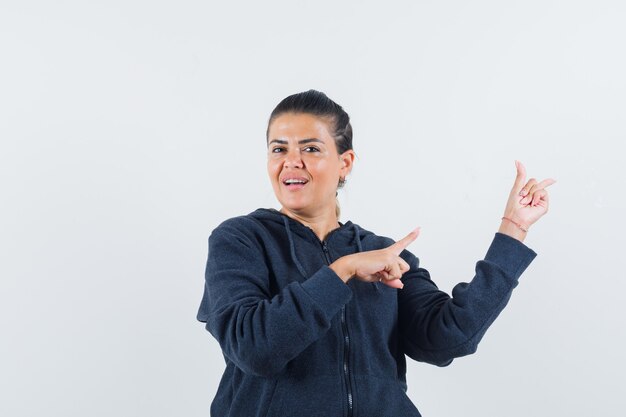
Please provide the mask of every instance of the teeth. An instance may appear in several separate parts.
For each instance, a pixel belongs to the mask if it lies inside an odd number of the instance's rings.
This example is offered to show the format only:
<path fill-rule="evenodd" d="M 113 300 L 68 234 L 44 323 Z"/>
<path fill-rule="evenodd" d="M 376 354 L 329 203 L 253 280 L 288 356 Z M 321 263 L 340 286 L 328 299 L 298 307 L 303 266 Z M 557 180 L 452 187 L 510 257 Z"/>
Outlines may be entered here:
<path fill-rule="evenodd" d="M 287 179 L 285 182 L 285 184 L 304 184 L 306 182 L 305 180 L 291 179 Z"/>

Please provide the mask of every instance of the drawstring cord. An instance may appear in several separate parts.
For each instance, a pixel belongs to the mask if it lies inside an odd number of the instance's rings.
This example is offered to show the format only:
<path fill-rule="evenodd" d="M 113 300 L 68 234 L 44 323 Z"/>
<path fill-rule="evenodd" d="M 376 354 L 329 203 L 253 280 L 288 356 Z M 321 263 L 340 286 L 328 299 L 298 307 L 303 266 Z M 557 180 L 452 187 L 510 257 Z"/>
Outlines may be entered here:
<path fill-rule="evenodd" d="M 359 229 L 357 225 L 353 223 L 353 227 L 355 231 L 355 238 L 358 251 L 358 252 L 362 252 L 363 251 L 361 243 L 360 234 Z"/>
<path fill-rule="evenodd" d="M 308 278 L 305 271 L 296 254 L 294 241 L 292 235 L 291 229 L 289 224 L 289 220 L 285 215 L 282 219 L 285 227 L 289 242 L 290 252 L 292 259 L 296 266 L 298 270 L 305 279 Z M 357 247 L 357 252 L 363 252 L 362 244 L 361 243 L 359 227 L 353 223 L 352 226 L 353 226 L 355 242 Z M 376 291 L 381 291 L 379 285 L 383 285 L 379 282 L 371 282 L 370 284 L 374 287 Z"/>
<path fill-rule="evenodd" d="M 295 252 L 295 246 L 292 237 L 288 219 L 285 215 L 283 218 L 283 222 L 285 226 L 287 234 L 290 247 L 290 251 L 292 259 L 296 265 L 299 271 L 305 279 L 308 278 L 305 271 L 298 259 Z"/>

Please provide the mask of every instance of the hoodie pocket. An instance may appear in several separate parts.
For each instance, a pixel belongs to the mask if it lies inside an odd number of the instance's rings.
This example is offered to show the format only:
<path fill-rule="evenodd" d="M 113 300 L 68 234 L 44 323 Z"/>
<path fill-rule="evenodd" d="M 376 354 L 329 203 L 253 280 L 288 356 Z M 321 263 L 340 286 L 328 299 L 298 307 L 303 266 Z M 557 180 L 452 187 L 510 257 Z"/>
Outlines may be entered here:
<path fill-rule="evenodd" d="M 398 416 L 407 417 L 421 417 L 419 411 L 406 394 L 401 383 L 395 379 L 380 378 L 369 375 L 355 375 L 355 381 L 358 395 L 355 402 L 355 413 L 362 417 L 394 417 Z"/>
<path fill-rule="evenodd" d="M 268 417 L 303 416 L 310 417 L 326 417 L 343 416 L 344 406 L 342 402 L 342 392 L 341 378 L 336 376 L 314 376 L 303 378 L 286 376 L 280 378 L 277 383 L 266 413 L 261 415 Z"/>

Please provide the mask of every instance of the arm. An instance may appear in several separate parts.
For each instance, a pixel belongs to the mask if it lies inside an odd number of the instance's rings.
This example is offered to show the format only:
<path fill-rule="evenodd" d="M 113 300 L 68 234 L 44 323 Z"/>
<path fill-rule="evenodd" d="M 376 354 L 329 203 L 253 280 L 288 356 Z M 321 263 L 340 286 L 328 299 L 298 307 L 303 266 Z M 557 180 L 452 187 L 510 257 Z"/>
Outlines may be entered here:
<path fill-rule="evenodd" d="M 302 283 L 293 282 L 284 287 L 276 295 L 271 296 L 269 285 L 269 271 L 264 261 L 264 254 L 257 244 L 243 232 L 230 225 L 222 225 L 212 233 L 209 239 L 209 250 L 205 278 L 205 290 L 197 319 L 206 323 L 206 328 L 218 341 L 225 355 L 245 372 L 262 376 L 272 376 L 282 371 L 288 362 L 297 356 L 312 343 L 320 338 L 330 328 L 332 318 L 351 297 L 353 293 L 330 268 L 324 266 Z"/>
<path fill-rule="evenodd" d="M 468 283 L 459 283 L 452 289 L 452 297 L 437 288 L 426 269 L 419 268 L 419 259 L 405 249 L 401 256 L 408 262 L 412 269 L 403 276 L 404 289 L 398 291 L 399 321 L 400 332 L 405 353 L 413 359 L 441 366 L 448 366 L 454 358 L 474 353 L 480 341 L 487 329 L 506 305 L 521 275 L 537 254 L 518 240 L 508 235 L 497 232 L 484 258 L 476 263 L 474 278 Z"/>
<path fill-rule="evenodd" d="M 431 280 L 428 271 L 419 267 L 419 260 L 406 249 L 401 255 L 410 266 L 409 272 L 403 276 L 404 288 L 398 292 L 399 326 L 405 353 L 413 359 L 443 366 L 450 364 L 453 358 L 473 353 L 485 332 L 507 303 L 521 275 L 537 254 L 522 243 L 526 235 L 526 230 L 548 211 L 549 197 L 545 188 L 557 181 L 551 178 L 538 182 L 534 177 L 526 182 L 526 170 L 521 162 L 515 161 L 517 175 L 509 196 L 500 228 L 495 235 L 484 259 L 476 263 L 474 278 L 468 283 L 460 283 L 453 288 L 451 297 L 439 290 Z"/>

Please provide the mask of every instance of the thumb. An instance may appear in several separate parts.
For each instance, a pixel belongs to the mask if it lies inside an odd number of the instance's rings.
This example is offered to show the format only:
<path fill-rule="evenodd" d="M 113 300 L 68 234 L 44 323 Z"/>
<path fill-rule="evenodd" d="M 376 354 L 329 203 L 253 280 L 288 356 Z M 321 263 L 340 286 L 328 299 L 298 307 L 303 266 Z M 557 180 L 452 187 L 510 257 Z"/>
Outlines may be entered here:
<path fill-rule="evenodd" d="M 384 284 L 392 288 L 402 289 L 404 285 L 404 283 L 400 280 L 402 279 L 395 279 L 391 280 L 386 280 L 382 281 Z"/>
<path fill-rule="evenodd" d="M 407 236 L 393 244 L 389 248 L 395 255 L 399 255 L 403 250 L 417 238 L 420 232 L 421 227 L 417 227 L 417 228 L 410 232 Z"/>

